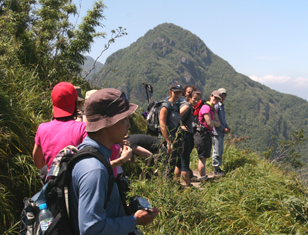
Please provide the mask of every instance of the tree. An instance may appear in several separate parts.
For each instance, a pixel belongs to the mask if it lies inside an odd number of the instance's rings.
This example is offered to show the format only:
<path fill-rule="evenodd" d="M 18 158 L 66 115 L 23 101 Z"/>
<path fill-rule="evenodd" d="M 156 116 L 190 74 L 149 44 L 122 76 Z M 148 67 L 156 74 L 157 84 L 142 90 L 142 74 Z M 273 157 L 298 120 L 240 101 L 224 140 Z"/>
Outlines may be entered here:
<path fill-rule="evenodd" d="M 93 8 L 87 12 L 81 23 L 76 27 L 69 22 L 70 16 L 77 14 L 77 6 L 70 1 L 66 0 L 0 0 L 0 7 L 0 107 L 0 199 L 1 203 L 0 210 L 0 234 L 4 233 L 8 234 L 17 228 L 13 226 L 19 219 L 19 215 L 22 208 L 22 199 L 26 196 L 34 195 L 40 186 L 38 182 L 38 171 L 33 164 L 31 154 L 34 143 L 34 138 L 38 124 L 49 120 L 51 115 L 51 103 L 50 94 L 54 85 L 61 81 L 71 82 L 75 85 L 80 85 L 84 88 L 90 88 L 90 86 L 80 75 L 81 70 L 80 66 L 84 61 L 84 53 L 89 52 L 95 38 L 107 36 L 104 32 L 97 32 L 97 27 L 102 26 L 103 14 L 105 7 L 102 1 L 95 2 Z M 112 37 L 108 42 L 107 47 L 115 38 L 126 34 L 124 28 L 113 31 Z M 12 227 L 11 231 L 6 230 Z"/>
<path fill-rule="evenodd" d="M 301 167 L 305 164 L 301 161 L 302 155 L 297 151 L 297 147 L 306 141 L 307 141 L 308 138 L 305 137 L 303 128 L 302 128 L 298 131 L 293 132 L 288 140 L 279 140 L 277 146 L 271 146 L 267 149 L 269 150 L 263 153 L 266 159 L 271 160 L 271 162 L 284 163 L 290 164 L 292 167 L 296 169 Z M 273 140 L 276 137 L 272 137 Z"/>

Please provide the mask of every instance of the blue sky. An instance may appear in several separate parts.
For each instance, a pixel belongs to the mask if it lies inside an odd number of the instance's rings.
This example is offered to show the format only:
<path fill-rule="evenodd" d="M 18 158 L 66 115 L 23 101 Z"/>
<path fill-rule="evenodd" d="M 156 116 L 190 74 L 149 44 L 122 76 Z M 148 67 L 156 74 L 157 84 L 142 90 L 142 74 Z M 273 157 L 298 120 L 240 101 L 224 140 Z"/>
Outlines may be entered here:
<path fill-rule="evenodd" d="M 253 79 L 278 91 L 298 96 L 308 100 L 308 1 L 304 0 L 215 0 L 193 0 L 189 1 L 177 0 L 158 0 L 154 1 L 140 0 L 105 0 L 104 3 L 107 7 L 104 12 L 106 19 L 102 22 L 106 27 L 97 29 L 107 33 L 107 40 L 111 35 L 111 30 L 121 26 L 127 30 L 128 35 L 118 39 L 98 60 L 103 63 L 109 55 L 118 50 L 127 47 L 141 37 L 149 30 L 165 22 L 175 24 L 197 35 L 208 46 L 211 51 L 227 61 L 238 72 L 246 75 Z M 96 60 L 107 41 L 106 39 L 100 39 L 95 42 L 89 55 Z M 81 17 L 93 4 L 92 0 L 75 1 L 76 5 L 81 7 Z"/>

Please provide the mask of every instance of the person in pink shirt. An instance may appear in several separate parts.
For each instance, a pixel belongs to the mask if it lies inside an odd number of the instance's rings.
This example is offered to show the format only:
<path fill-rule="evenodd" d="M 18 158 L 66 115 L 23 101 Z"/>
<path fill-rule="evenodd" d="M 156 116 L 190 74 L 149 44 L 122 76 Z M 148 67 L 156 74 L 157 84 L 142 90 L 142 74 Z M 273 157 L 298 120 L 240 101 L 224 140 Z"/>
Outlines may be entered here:
<path fill-rule="evenodd" d="M 35 142 L 33 150 L 33 157 L 34 163 L 37 168 L 42 169 L 46 164 L 49 171 L 53 159 L 62 149 L 69 145 L 77 146 L 82 143 L 82 142 L 87 135 L 86 129 L 86 123 L 82 122 L 77 122 L 74 120 L 77 114 L 77 110 L 76 106 L 77 102 L 77 91 L 71 83 L 61 82 L 54 86 L 51 96 L 53 107 L 53 116 L 52 121 L 40 124 L 35 137 Z"/>
<path fill-rule="evenodd" d="M 198 153 L 199 162 L 198 163 L 198 170 L 202 180 L 206 180 L 207 178 L 205 167 L 207 157 L 210 158 L 212 145 L 212 131 L 214 126 L 219 128 L 220 122 L 216 110 L 214 106 L 221 100 L 221 93 L 218 91 L 213 91 L 210 97 L 206 103 L 202 106 L 199 112 L 198 118 L 202 128 L 194 133 L 194 143 Z"/>

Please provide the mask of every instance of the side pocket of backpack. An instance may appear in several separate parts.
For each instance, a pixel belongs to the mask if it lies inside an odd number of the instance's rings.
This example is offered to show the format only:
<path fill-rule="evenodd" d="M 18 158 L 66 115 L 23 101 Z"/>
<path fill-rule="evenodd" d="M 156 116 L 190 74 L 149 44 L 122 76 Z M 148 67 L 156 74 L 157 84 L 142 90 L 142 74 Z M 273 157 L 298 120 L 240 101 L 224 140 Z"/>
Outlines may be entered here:
<path fill-rule="evenodd" d="M 68 219 L 67 215 L 62 211 L 60 211 L 56 216 L 48 228 L 45 232 L 44 235 L 50 235 L 54 234 L 61 235 L 72 235 L 74 234 L 73 230 L 70 225 L 70 221 Z"/>
<path fill-rule="evenodd" d="M 30 198 L 25 198 L 24 201 L 24 208 L 21 214 L 20 224 L 21 226 L 19 233 L 21 235 L 39 235 L 43 234 L 41 232 L 39 220 L 39 208 L 37 204 Z"/>

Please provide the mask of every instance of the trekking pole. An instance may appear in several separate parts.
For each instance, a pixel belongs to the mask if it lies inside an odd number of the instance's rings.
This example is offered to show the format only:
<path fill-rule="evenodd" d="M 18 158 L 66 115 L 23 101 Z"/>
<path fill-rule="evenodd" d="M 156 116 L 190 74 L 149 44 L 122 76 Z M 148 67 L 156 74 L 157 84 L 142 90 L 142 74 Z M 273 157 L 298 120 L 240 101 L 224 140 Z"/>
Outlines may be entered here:
<path fill-rule="evenodd" d="M 149 84 L 143 83 L 144 86 L 146 91 L 146 94 L 148 102 L 149 104 L 151 102 L 151 98 L 149 93 L 153 94 L 153 88 L 151 84 Z"/>

